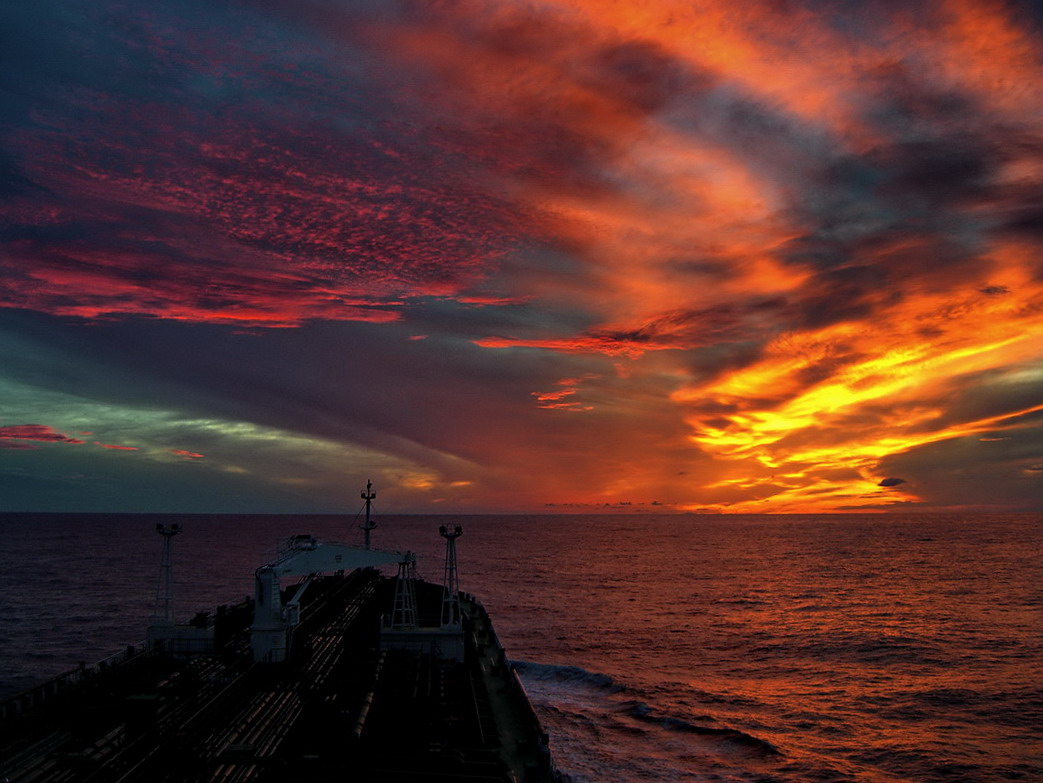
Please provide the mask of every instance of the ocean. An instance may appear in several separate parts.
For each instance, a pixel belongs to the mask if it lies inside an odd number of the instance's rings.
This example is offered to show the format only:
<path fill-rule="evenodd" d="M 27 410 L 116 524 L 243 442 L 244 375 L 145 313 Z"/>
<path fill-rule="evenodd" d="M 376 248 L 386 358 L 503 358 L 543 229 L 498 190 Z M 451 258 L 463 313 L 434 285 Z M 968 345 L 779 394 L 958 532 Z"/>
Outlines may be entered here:
<path fill-rule="evenodd" d="M 465 529 L 458 543 L 461 586 L 483 601 L 551 737 L 555 762 L 574 783 L 631 783 L 656 781 L 925 783 L 1043 781 L 1043 515 L 712 516 L 383 516 L 374 535 L 374 546 L 417 551 L 421 576 L 441 582 L 443 543 L 436 528 L 448 521 Z M 358 543 L 357 519 L 325 516 L 6 515 L 0 515 L 0 697 L 86 662 L 93 662 L 141 640 L 154 606 L 162 541 L 154 525 L 178 521 L 185 530 L 173 540 L 177 619 L 251 595 L 253 570 L 270 556 L 279 540 L 296 532 Z"/>

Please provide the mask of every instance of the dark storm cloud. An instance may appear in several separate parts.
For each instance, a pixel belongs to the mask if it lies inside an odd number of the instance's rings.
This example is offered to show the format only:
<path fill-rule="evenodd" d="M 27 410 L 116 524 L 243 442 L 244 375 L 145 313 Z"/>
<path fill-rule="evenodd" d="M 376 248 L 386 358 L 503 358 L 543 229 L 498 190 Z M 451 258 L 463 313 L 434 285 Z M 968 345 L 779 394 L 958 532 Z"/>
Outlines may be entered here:
<path fill-rule="evenodd" d="M 1043 235 L 1043 204 L 1038 205 L 1029 205 L 1017 207 L 1004 227 L 1012 232 L 1026 234 L 1032 237 L 1037 237 Z"/>
<path fill-rule="evenodd" d="M 992 171 L 995 160 L 984 151 L 974 149 L 963 140 L 961 144 L 953 144 L 954 139 L 941 139 L 933 142 L 915 141 L 902 142 L 887 150 L 881 165 L 891 173 L 883 189 L 901 194 L 913 193 L 939 207 L 949 201 L 964 201 L 982 194 L 988 173 Z"/>
<path fill-rule="evenodd" d="M 822 270 L 812 283 L 819 291 L 800 306 L 803 321 L 810 326 L 821 326 L 846 317 L 842 310 L 850 303 L 853 317 L 864 315 L 890 298 L 903 296 L 908 284 L 953 287 L 980 279 L 988 267 L 981 252 L 991 232 L 1004 229 L 1031 233 L 1036 223 L 1036 196 L 996 177 L 1013 162 L 1037 167 L 1042 160 L 1035 140 L 995 119 L 975 96 L 931 86 L 908 65 L 896 62 L 872 72 L 862 84 L 870 89 L 859 98 L 860 118 L 874 136 L 874 143 L 854 156 L 839 137 L 828 142 L 801 167 L 813 175 L 805 196 L 792 215 L 797 223 L 815 227 L 813 231 L 786 241 L 784 255 L 790 262 Z M 792 149 L 809 149 L 799 138 L 810 130 L 791 123 L 788 130 L 791 140 L 777 160 L 793 164 Z M 764 113 L 753 104 L 747 104 L 747 114 Z"/>
<path fill-rule="evenodd" d="M 966 438 L 945 443 L 936 443 L 913 449 L 905 453 L 886 458 L 881 464 L 882 470 L 915 477 L 917 492 L 933 500 L 939 507 L 990 508 L 1017 511 L 1039 510 L 1040 475 L 1031 471 L 1032 465 L 1038 465 L 1041 453 L 1037 431 L 1026 429 L 1010 432 L 1003 441 L 982 441 L 976 438 Z"/>

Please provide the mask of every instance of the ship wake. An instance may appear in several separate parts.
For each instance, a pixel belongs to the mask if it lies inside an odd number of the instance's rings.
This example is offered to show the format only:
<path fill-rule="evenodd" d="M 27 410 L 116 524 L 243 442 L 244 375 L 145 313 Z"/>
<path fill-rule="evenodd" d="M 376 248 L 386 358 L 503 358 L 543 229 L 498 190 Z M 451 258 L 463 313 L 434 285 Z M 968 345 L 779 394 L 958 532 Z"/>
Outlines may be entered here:
<path fill-rule="evenodd" d="M 667 779 L 681 781 L 704 781 L 707 769 L 717 769 L 719 781 L 731 779 L 722 769 L 739 765 L 748 771 L 783 761 L 783 754 L 770 742 L 734 727 L 722 725 L 713 715 L 690 712 L 674 704 L 669 704 L 658 695 L 629 685 L 609 675 L 577 667 L 516 660 L 515 665 L 546 728 L 550 731 L 559 767 L 575 783 L 605 781 L 606 766 L 613 771 L 612 780 Z"/>

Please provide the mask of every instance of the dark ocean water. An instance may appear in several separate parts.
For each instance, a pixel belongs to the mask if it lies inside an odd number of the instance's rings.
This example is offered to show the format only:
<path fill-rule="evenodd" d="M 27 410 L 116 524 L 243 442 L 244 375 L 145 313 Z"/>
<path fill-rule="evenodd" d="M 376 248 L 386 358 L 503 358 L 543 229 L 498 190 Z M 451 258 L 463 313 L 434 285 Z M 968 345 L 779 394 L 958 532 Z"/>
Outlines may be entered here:
<path fill-rule="evenodd" d="M 552 737 L 556 762 L 577 783 L 633 783 L 637 781 L 862 781 L 866 783 L 1043 781 L 1043 517 L 1036 515 L 769 517 L 739 516 L 610 516 L 382 517 L 375 545 L 419 552 L 421 575 L 440 582 L 442 564 L 437 525 L 450 521 L 464 525 L 459 547 L 462 586 L 483 600 Z M 186 531 L 174 540 L 178 619 L 252 593 L 252 574 L 281 538 L 299 531 L 357 543 L 350 517 L 132 517 L 0 515 L 0 694 L 6 694 L 142 639 L 155 597 L 161 542 L 155 523 L 179 521 Z"/>

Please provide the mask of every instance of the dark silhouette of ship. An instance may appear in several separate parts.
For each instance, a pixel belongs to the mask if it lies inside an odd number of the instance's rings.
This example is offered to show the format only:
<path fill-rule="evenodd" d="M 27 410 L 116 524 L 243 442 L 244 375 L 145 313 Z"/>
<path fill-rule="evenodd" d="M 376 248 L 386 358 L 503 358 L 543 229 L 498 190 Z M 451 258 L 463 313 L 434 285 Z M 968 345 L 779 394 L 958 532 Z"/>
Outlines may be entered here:
<path fill-rule="evenodd" d="M 299 534 L 284 542 L 275 558 L 255 571 L 255 597 L 196 616 L 189 624 L 175 624 L 171 611 L 170 542 L 180 529 L 157 526 L 164 543 L 157 611 L 146 642 L 93 666 L 75 670 L 0 703 L 0 783 L 100 782 L 323 783 L 541 783 L 561 780 L 550 758 L 548 738 L 480 602 L 459 590 L 456 574 L 456 540 L 463 532 L 458 525 L 439 529 L 447 545 L 443 585 L 417 579 L 414 554 L 370 549 L 372 485 L 366 485 L 365 547 L 353 547 Z M 395 577 L 383 575 L 376 566 L 398 565 Z"/>

